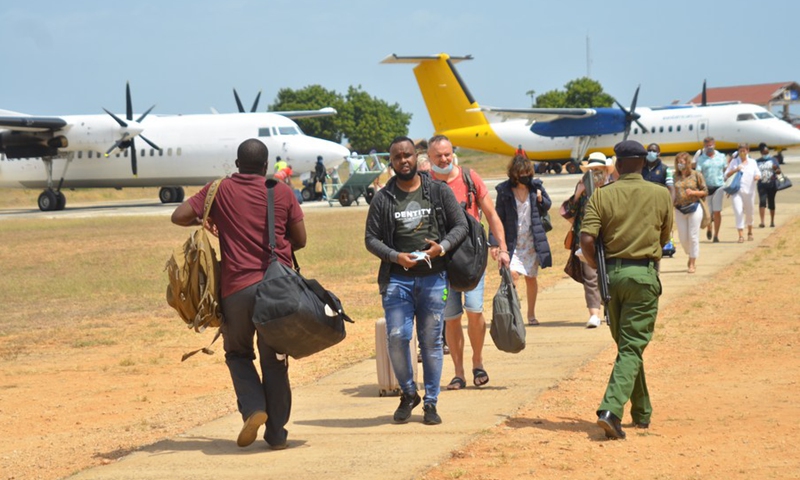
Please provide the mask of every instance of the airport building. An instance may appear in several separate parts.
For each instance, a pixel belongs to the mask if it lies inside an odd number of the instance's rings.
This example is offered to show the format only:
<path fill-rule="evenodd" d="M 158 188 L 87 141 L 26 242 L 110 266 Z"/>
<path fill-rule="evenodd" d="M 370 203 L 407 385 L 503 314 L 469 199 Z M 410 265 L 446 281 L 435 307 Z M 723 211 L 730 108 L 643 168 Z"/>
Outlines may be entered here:
<path fill-rule="evenodd" d="M 800 105 L 800 85 L 795 82 L 782 82 L 778 83 L 711 88 L 707 88 L 707 102 L 710 103 L 738 101 L 744 103 L 759 105 L 781 117 L 785 120 L 791 122 L 800 127 L 800 116 L 791 114 L 790 107 Z M 699 105 L 702 101 L 702 92 L 688 102 Z M 776 112 L 776 107 L 782 107 L 780 113 Z"/>

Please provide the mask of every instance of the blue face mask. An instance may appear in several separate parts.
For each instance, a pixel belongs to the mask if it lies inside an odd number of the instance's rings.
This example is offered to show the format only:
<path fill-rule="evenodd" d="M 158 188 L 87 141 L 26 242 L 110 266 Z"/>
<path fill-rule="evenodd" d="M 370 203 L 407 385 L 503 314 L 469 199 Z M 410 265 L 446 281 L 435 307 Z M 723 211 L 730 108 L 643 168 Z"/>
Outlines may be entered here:
<path fill-rule="evenodd" d="M 431 167 L 434 172 L 440 174 L 448 174 L 453 170 L 454 164 L 452 163 L 447 166 L 448 167 L 441 168 L 436 165 L 432 163 L 431 162 Z"/>
<path fill-rule="evenodd" d="M 653 151 L 648 151 L 647 156 L 646 158 L 648 162 L 655 162 L 658 158 L 658 153 Z"/>

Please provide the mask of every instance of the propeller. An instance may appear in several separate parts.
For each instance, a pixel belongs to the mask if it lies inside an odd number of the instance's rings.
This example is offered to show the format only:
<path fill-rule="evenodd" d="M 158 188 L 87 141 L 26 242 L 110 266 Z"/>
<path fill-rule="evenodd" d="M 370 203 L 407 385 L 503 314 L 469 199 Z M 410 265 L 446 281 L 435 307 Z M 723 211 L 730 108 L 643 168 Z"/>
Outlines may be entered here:
<path fill-rule="evenodd" d="M 235 88 L 233 90 L 239 113 L 244 113 L 246 112 L 238 94 Z M 260 90 L 257 95 L 253 104 L 250 111 L 252 113 L 257 111 L 257 108 L 260 98 L 262 92 Z"/>
<path fill-rule="evenodd" d="M 707 106 L 707 96 L 706 79 L 704 79 L 702 91 L 701 102 L 701 106 Z"/>
<path fill-rule="evenodd" d="M 631 124 L 635 121 L 645 133 L 648 129 L 639 121 L 640 115 L 635 112 L 640 86 L 637 86 L 631 105 L 630 110 L 628 110 L 616 100 L 614 101 L 625 114 L 625 127 L 623 140 L 627 140 L 630 132 Z"/>
<path fill-rule="evenodd" d="M 131 151 L 131 164 L 132 172 L 135 177 L 138 173 L 137 162 L 137 156 L 135 144 L 135 138 L 138 136 L 153 148 L 160 151 L 161 149 L 151 141 L 141 134 L 144 129 L 140 124 L 155 107 L 154 104 L 135 120 L 133 120 L 133 114 L 132 101 L 129 82 L 126 82 L 126 121 L 120 118 L 105 108 L 102 109 L 115 120 L 120 126 L 122 130 L 122 135 L 120 139 L 116 141 L 112 147 L 106 151 L 105 156 L 109 156 L 111 152 L 117 149 L 124 150 L 130 147 Z"/>

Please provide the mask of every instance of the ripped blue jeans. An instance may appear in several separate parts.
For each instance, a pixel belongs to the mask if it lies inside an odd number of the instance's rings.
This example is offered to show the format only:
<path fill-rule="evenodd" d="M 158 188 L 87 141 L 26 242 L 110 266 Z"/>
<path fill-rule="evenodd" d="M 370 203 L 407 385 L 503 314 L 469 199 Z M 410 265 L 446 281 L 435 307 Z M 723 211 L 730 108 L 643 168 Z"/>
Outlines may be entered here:
<path fill-rule="evenodd" d="M 443 324 L 443 314 L 448 292 L 448 284 L 446 272 L 420 277 L 407 276 L 393 273 L 382 299 L 386 322 L 389 355 L 393 369 L 403 393 L 413 396 L 417 389 L 413 378 L 412 361 L 418 360 L 411 357 L 409 346 L 416 316 L 417 337 L 420 345 L 423 367 L 423 378 L 425 389 L 424 403 L 436 405 L 439 393 L 443 361 L 442 338 Z"/>

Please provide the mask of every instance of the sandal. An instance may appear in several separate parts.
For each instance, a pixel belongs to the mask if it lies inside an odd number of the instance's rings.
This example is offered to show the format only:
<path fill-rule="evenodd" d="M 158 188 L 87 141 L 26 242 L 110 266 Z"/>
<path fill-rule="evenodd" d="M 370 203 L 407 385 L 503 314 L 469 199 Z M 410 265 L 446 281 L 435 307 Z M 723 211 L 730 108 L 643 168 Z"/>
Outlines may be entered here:
<path fill-rule="evenodd" d="M 536 326 L 540 325 L 539 321 L 534 317 L 528 319 L 528 325 L 532 326 Z"/>
<path fill-rule="evenodd" d="M 739 237 L 738 242 L 739 243 L 744 243 L 744 237 Z"/>
<path fill-rule="evenodd" d="M 458 390 L 466 388 L 466 384 L 465 380 L 460 377 L 456 376 L 450 381 L 450 383 L 446 386 L 447 390 Z"/>
<path fill-rule="evenodd" d="M 754 237 L 753 234 L 748 234 L 748 241 L 754 241 Z"/>
<path fill-rule="evenodd" d="M 475 368 L 472 370 L 474 377 L 473 382 L 476 387 L 480 387 L 487 384 L 489 382 L 489 378 L 488 374 L 484 369 L 480 368 Z"/>

